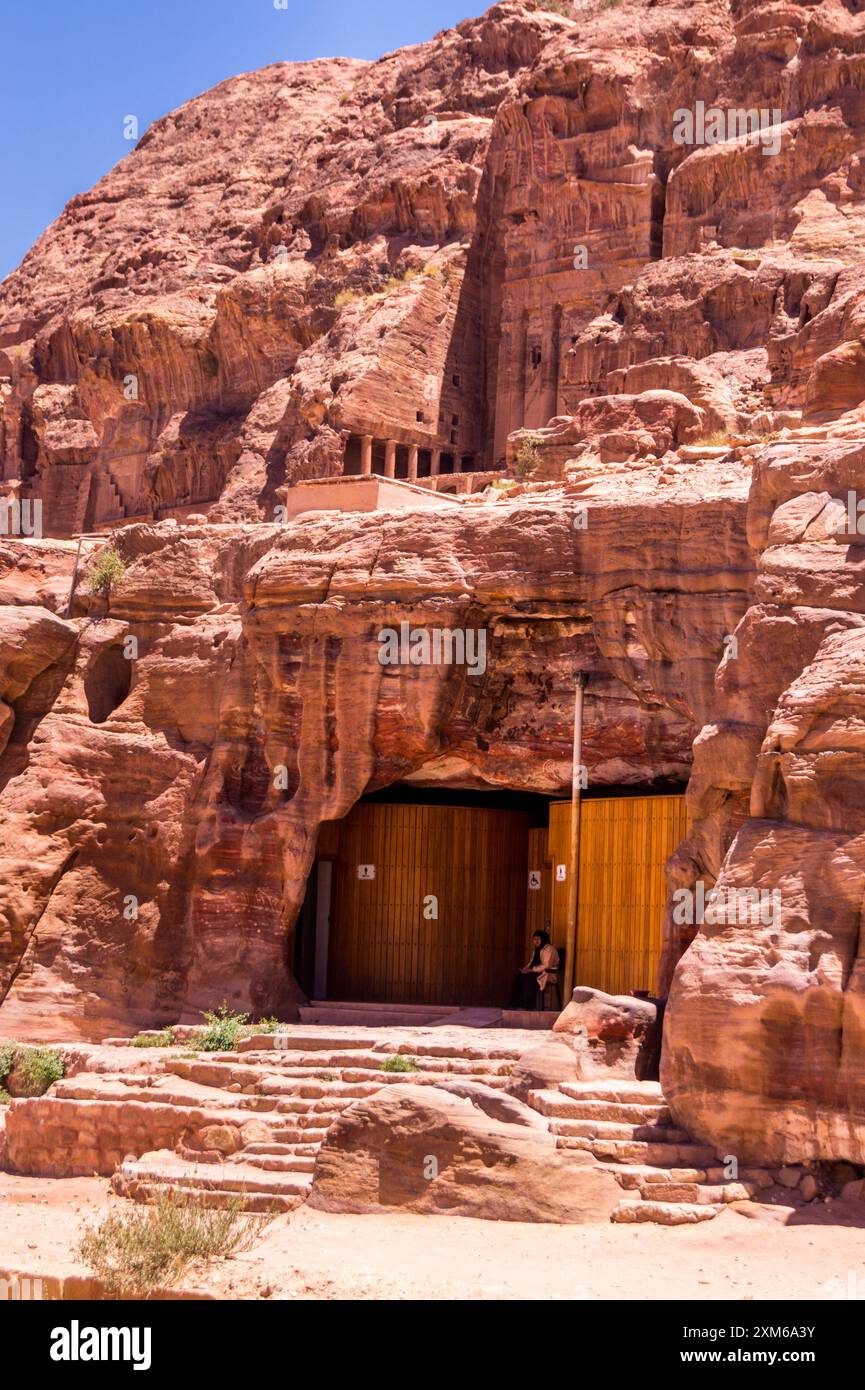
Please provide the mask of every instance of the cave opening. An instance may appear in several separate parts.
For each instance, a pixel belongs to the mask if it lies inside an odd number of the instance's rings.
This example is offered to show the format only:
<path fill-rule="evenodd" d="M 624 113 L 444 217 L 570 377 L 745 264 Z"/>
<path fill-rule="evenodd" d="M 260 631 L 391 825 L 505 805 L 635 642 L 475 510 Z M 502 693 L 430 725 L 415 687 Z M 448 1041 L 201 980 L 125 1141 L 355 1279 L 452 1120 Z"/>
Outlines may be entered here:
<path fill-rule="evenodd" d="M 104 649 L 96 658 L 85 678 L 85 691 L 90 721 L 95 724 L 104 723 L 129 695 L 131 685 L 132 665 L 119 646 L 111 646 Z"/>
<path fill-rule="evenodd" d="M 506 1009 L 514 973 L 530 958 L 533 933 L 545 929 L 562 957 L 557 986 L 543 1004 L 558 1013 L 571 914 L 570 800 L 527 791 L 403 783 L 364 795 L 343 819 L 321 825 L 313 866 L 289 954 L 299 984 L 310 1000 L 394 1007 Z M 654 995 L 661 950 L 665 901 L 664 863 L 685 836 L 687 821 L 681 788 L 598 788 L 582 795 L 577 926 L 572 982 L 619 994 Z"/>

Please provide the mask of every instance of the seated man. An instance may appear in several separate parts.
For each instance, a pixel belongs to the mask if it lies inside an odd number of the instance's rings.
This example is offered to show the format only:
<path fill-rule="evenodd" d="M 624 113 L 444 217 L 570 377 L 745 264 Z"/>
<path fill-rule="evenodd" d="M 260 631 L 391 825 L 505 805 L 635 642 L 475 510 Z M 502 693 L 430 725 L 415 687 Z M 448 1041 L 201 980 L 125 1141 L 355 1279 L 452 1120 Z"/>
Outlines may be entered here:
<path fill-rule="evenodd" d="M 541 1009 L 543 1002 L 543 993 L 548 983 L 555 980 L 559 963 L 559 953 L 551 943 L 549 935 L 546 931 L 538 931 L 532 937 L 533 953 L 532 958 L 515 976 L 508 1008 L 516 1009 Z"/>

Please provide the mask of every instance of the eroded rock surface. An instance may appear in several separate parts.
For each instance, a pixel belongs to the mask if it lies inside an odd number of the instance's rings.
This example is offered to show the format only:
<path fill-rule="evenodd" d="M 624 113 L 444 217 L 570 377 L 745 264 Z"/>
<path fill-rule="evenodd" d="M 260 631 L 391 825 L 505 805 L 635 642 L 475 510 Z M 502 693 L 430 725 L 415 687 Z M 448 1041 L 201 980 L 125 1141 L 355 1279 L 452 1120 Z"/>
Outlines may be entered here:
<path fill-rule="evenodd" d="M 685 1126 L 741 1155 L 779 1162 L 828 1157 L 860 1162 L 865 1158 L 865 1006 L 862 925 L 865 861 L 863 791 L 865 768 L 865 596 L 861 583 L 862 538 L 840 545 L 824 519 L 832 497 L 842 502 L 863 483 L 864 446 L 770 445 L 758 459 L 749 509 L 749 531 L 758 566 L 753 599 L 737 630 L 738 654 L 721 665 L 719 708 L 697 740 L 689 798 L 696 825 L 677 856 L 679 881 L 687 887 L 700 878 L 724 891 L 760 891 L 766 910 L 758 919 L 735 899 L 725 920 L 703 925 L 676 971 L 670 998 L 662 1080 L 674 1112 Z"/>
<path fill-rule="evenodd" d="M 114 172 L 72 202 L 0 289 L 0 440 L 3 501 L 41 501 L 48 540 L 0 538 L 0 1011 L 4 1033 L 92 1038 L 187 1017 L 227 996 L 238 1007 L 290 1016 L 299 995 L 286 950 L 322 822 L 342 817 L 362 794 L 397 781 L 566 793 L 570 782 L 572 673 L 590 672 L 584 756 L 594 786 L 644 786 L 690 779 L 691 833 L 669 866 L 671 891 L 705 886 L 781 895 L 772 921 L 678 922 L 668 910 L 663 987 L 672 979 L 662 1082 L 685 1129 L 747 1160 L 865 1157 L 861 916 L 863 891 L 862 544 L 837 534 L 836 515 L 865 489 L 865 18 L 852 4 L 653 3 L 643 0 L 568 15 L 510 0 L 424 44 L 379 60 L 280 64 L 229 81 L 158 121 Z M 339 475 L 373 437 L 375 471 L 442 444 L 488 473 L 512 464 L 514 491 L 422 513 L 307 514 L 283 528 L 269 523 L 294 480 Z M 490 659 L 480 682 L 456 668 L 382 668 L 375 634 L 398 622 L 486 628 Z M 107 602 L 86 596 L 92 546 L 68 617 L 76 531 L 142 517 L 116 535 L 127 572 Z M 698 104 L 769 114 L 763 138 L 677 144 L 675 112 Z"/>
<path fill-rule="evenodd" d="M 620 1194 L 614 1178 L 599 1171 L 590 1155 L 560 1155 L 544 1120 L 521 1101 L 472 1083 L 443 1087 L 392 1086 L 349 1108 L 329 1129 L 317 1158 L 309 1204 L 330 1211 L 372 1212 L 399 1209 L 431 1214 L 470 1216 L 483 1219 L 574 1223 L 607 1220 Z"/>
<path fill-rule="evenodd" d="M 612 996 L 594 988 L 577 986 L 564 1010 L 554 1024 L 553 1035 L 557 1042 L 565 1044 L 573 1055 L 577 1078 L 584 1079 L 609 1077 L 653 1081 L 657 1076 L 657 1059 L 660 1049 L 658 1010 L 655 1003 L 630 996 Z"/>
<path fill-rule="evenodd" d="M 685 779 L 693 736 L 706 713 L 723 640 L 745 606 L 748 578 L 741 491 L 707 473 L 699 493 L 687 483 L 664 497 L 598 493 L 587 530 L 574 527 L 575 502 L 564 495 L 503 506 L 302 517 L 290 526 L 180 528 L 169 523 L 128 527 L 116 535 L 127 570 L 106 604 L 80 580 L 72 622 L 43 617 L 46 630 L 63 636 L 62 653 L 18 701 L 3 763 L 0 970 L 4 1032 L 39 1037 L 50 1019 L 52 1036 L 96 1038 L 188 1017 L 227 998 L 242 1008 L 290 1016 L 300 994 L 287 968 L 285 942 L 303 897 L 320 824 L 343 817 L 365 791 L 401 780 L 473 787 L 519 787 L 561 795 L 569 787 L 574 668 L 592 671 L 585 757 L 592 777 L 601 784 Z M 464 666 L 382 666 L 378 633 L 406 619 L 417 626 L 480 627 L 489 634 L 486 671 L 474 678 Z M 16 632 L 25 609 L 0 609 Z"/>

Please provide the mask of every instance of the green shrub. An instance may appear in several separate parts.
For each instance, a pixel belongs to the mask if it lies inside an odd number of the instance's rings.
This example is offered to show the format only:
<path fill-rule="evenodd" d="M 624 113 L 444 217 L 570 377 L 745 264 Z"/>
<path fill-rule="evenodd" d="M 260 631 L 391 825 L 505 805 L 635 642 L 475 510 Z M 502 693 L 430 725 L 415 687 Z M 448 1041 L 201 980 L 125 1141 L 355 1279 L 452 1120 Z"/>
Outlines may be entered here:
<path fill-rule="evenodd" d="M 338 292 L 334 300 L 334 307 L 338 309 L 355 302 L 362 297 L 356 292 L 349 289 L 345 289 Z"/>
<path fill-rule="evenodd" d="M 380 1070 L 383 1072 L 396 1073 L 416 1072 L 420 1069 L 415 1061 L 408 1057 L 398 1054 L 394 1054 L 381 1064 Z"/>
<path fill-rule="evenodd" d="M 8 1078 L 13 1066 L 16 1050 L 15 1045 L 10 1043 L 0 1043 L 0 1086 L 2 1086 Z"/>
<path fill-rule="evenodd" d="M 94 566 L 89 575 L 88 586 L 91 593 L 107 596 L 113 586 L 121 581 L 125 572 L 125 566 L 119 553 L 112 545 L 99 552 Z"/>
<path fill-rule="evenodd" d="M 175 1037 L 173 1028 L 167 1027 L 156 1034 L 137 1034 L 132 1041 L 132 1046 L 139 1048 L 161 1048 L 170 1047 L 175 1044 Z"/>
<path fill-rule="evenodd" d="M 528 433 L 523 436 L 518 450 L 514 458 L 513 467 L 518 476 L 525 479 L 531 476 L 539 467 L 541 460 L 539 448 L 544 439 L 541 435 L 534 433 Z"/>
<path fill-rule="evenodd" d="M 193 1259 L 211 1260 L 249 1249 L 264 1228 L 266 1218 L 245 1218 L 240 1209 L 242 1199 L 238 1197 L 224 1209 L 207 1208 L 167 1192 L 153 1206 L 113 1212 L 85 1232 L 75 1253 L 103 1281 L 108 1295 L 122 1297 L 147 1297 L 158 1287 L 175 1283 Z"/>
<path fill-rule="evenodd" d="M 16 1076 L 16 1087 L 21 1095 L 29 1097 L 42 1096 L 51 1085 L 65 1075 L 65 1065 L 62 1057 L 56 1050 L 46 1047 L 33 1048 L 23 1047 L 15 1051 L 14 1065 Z"/>
<path fill-rule="evenodd" d="M 216 1011 L 204 1012 L 203 1016 L 207 1025 L 205 1031 L 198 1044 L 202 1051 L 236 1051 L 237 1044 L 243 1033 L 243 1029 L 249 1018 L 248 1013 L 236 1013 L 229 1008 L 225 1000 Z"/>

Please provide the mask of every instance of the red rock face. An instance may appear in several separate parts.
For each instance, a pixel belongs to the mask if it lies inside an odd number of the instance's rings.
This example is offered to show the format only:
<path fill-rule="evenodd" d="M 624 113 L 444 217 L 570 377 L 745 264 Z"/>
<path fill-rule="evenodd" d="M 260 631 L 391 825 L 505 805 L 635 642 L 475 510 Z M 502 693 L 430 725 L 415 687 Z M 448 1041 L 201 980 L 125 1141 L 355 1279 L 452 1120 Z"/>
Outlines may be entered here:
<path fill-rule="evenodd" d="M 231 80 L 153 124 L 127 158 L 90 192 L 77 196 L 0 289 L 0 436 L 4 478 L 43 503 L 45 532 L 62 536 L 105 522 L 203 506 L 224 521 L 271 519 L 280 488 L 298 478 L 339 474 L 364 434 L 405 448 L 445 448 L 487 470 L 505 464 L 510 432 L 573 416 L 569 452 L 553 454 L 555 470 L 586 452 L 603 463 L 656 455 L 707 432 L 829 419 L 861 403 L 862 195 L 861 19 L 833 0 L 819 6 L 665 5 L 629 0 L 618 8 L 567 16 L 531 3 L 504 3 L 429 42 L 369 64 L 351 60 L 278 65 Z M 718 143 L 680 144 L 681 114 L 707 112 L 753 114 L 759 140 L 749 140 L 730 117 Z M 588 403 L 613 391 L 637 397 L 625 408 Z M 683 402 L 640 401 L 640 392 L 677 391 Z"/>
<path fill-rule="evenodd" d="M 863 623 L 858 534 L 839 545 L 832 507 L 865 490 L 865 97 L 865 17 L 851 4 L 624 4 L 570 15 L 511 0 L 429 42 L 369 64 L 348 60 L 277 66 L 227 82 L 156 123 L 106 180 L 75 199 L 0 290 L 0 445 L 9 500 L 42 502 L 46 540 L 0 538 L 0 1015 L 4 1033 L 93 1037 L 188 1016 L 227 997 L 239 1007 L 289 1016 L 300 994 L 286 964 L 286 938 L 302 898 L 320 824 L 343 816 L 364 792 L 397 782 L 566 793 L 570 780 L 573 671 L 591 672 L 584 749 L 591 784 L 613 787 L 691 778 L 692 833 L 670 863 L 671 890 L 718 887 L 781 894 L 772 922 L 679 923 L 668 908 L 665 1087 L 684 1126 L 746 1158 L 865 1157 L 859 914 L 862 897 L 859 636 Z M 310 513 L 277 527 L 274 510 L 294 481 L 358 471 L 362 436 L 374 439 L 373 469 L 387 467 L 385 450 L 442 449 L 521 478 L 507 499 L 367 514 Z M 377 633 L 400 623 L 483 628 L 490 643 L 482 681 L 457 668 L 381 666 Z M 134 518 L 116 537 L 127 571 L 106 605 L 81 584 L 67 616 L 76 531 Z M 705 132 L 714 110 L 725 123 L 723 138 L 680 143 L 683 113 Z M 209 525 L 158 520 L 183 509 L 207 513 Z"/>
<path fill-rule="evenodd" d="M 288 527 L 137 525 L 116 533 L 127 571 L 111 597 L 108 617 L 82 581 L 69 623 L 34 608 L 0 608 L 0 631 L 32 626 L 35 668 L 55 646 L 55 661 L 16 698 L 0 799 L 6 932 L 0 938 L 4 1029 L 15 1036 L 60 1029 L 68 1036 L 101 1037 L 143 1022 L 168 1022 L 228 998 L 244 1008 L 290 1014 L 299 994 L 285 963 L 285 941 L 304 893 L 320 823 L 341 818 L 365 791 L 407 779 L 435 785 L 565 792 L 570 782 L 574 669 L 591 669 L 585 756 L 590 778 L 602 785 L 685 779 L 695 729 L 705 716 L 723 638 L 745 608 L 749 575 L 742 492 L 719 482 L 712 493 L 703 496 L 618 500 L 597 495 L 586 528 L 576 529 L 574 500 L 352 515 L 310 514 Z M 460 665 L 385 666 L 378 633 L 405 621 L 416 627 L 458 627 L 487 633 L 487 670 L 477 678 Z M 137 642 L 137 659 L 123 657 L 129 637 Z M 652 589 L 634 578 L 652 572 Z"/>
<path fill-rule="evenodd" d="M 865 1051 L 861 915 L 865 878 L 863 849 L 863 671 L 865 630 L 861 535 L 838 543 L 833 529 L 851 491 L 861 490 L 865 455 L 862 444 L 769 445 L 757 460 L 749 507 L 749 532 L 758 566 L 751 604 L 737 629 L 738 653 L 720 666 L 718 703 L 712 722 L 697 739 L 689 799 L 697 824 L 678 854 L 681 886 L 692 887 L 697 877 L 725 892 L 758 889 L 766 908 L 754 922 L 737 901 L 730 919 L 704 924 L 676 970 L 670 997 L 662 1082 L 677 1116 L 733 1154 L 764 1159 L 865 1158 Z"/>

